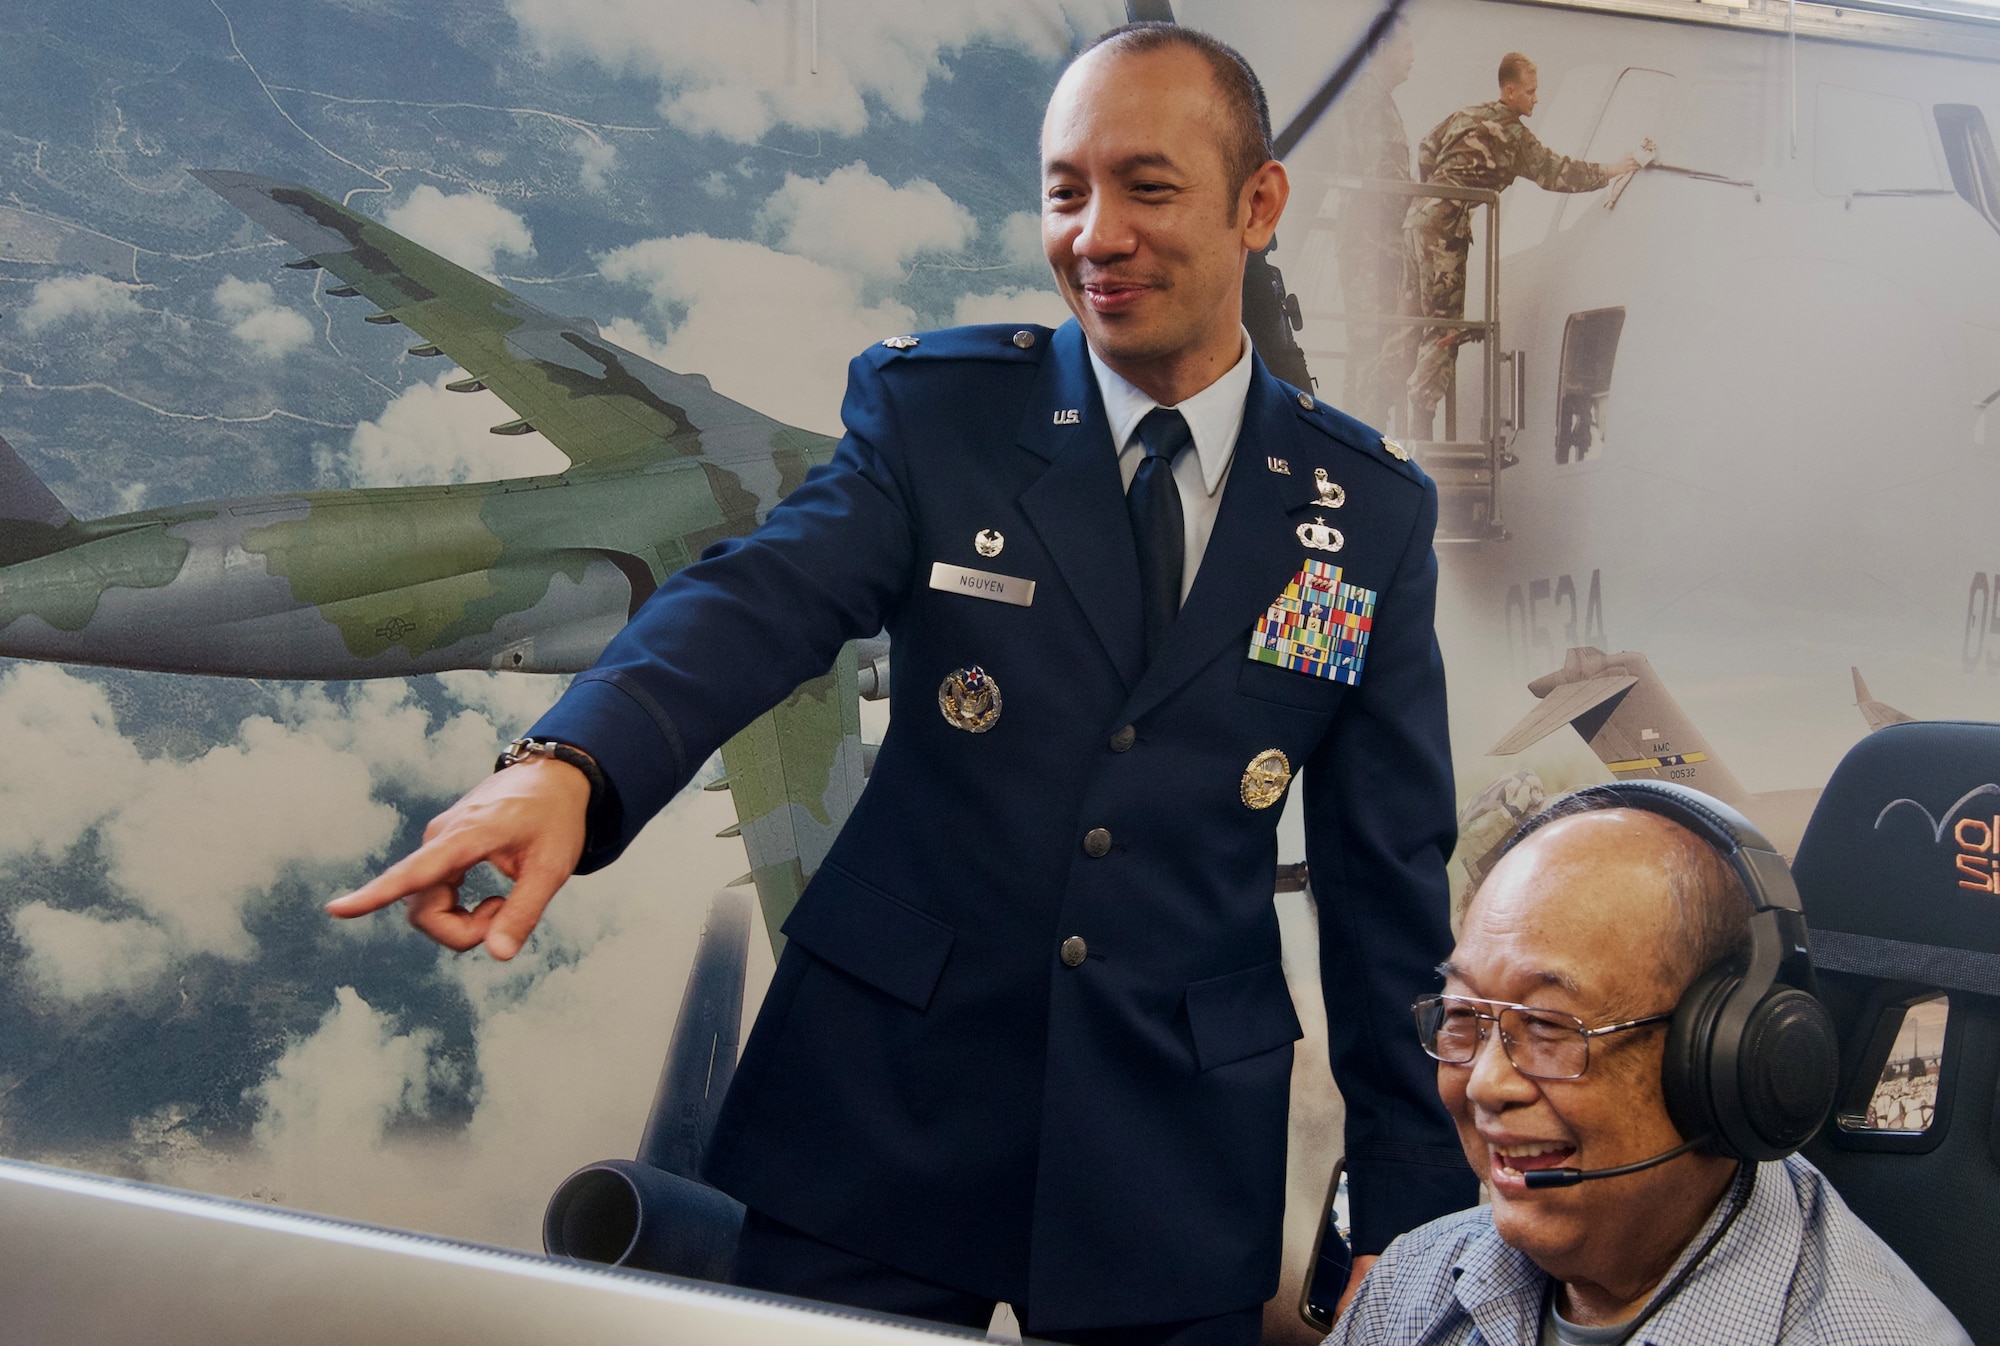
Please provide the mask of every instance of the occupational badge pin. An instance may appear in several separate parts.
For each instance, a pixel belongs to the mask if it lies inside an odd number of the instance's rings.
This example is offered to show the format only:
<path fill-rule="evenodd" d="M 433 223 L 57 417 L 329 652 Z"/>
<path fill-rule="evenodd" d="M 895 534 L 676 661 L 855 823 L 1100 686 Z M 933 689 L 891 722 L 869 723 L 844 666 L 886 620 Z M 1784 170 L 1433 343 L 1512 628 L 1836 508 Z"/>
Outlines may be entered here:
<path fill-rule="evenodd" d="M 1346 498 L 1345 490 L 1341 485 L 1330 480 L 1325 468 L 1314 468 L 1315 483 L 1321 507 L 1331 509 L 1337 509 L 1343 506 Z"/>
<path fill-rule="evenodd" d="M 1262 751 L 1252 758 L 1245 770 L 1240 783 L 1240 794 L 1243 801 L 1250 809 L 1260 810 L 1270 807 L 1281 800 L 1292 777 L 1292 766 L 1283 750 L 1273 748 Z"/>
<path fill-rule="evenodd" d="M 1001 692 L 996 682 L 979 666 L 954 670 L 942 682 L 937 695 L 941 712 L 948 725 L 972 733 L 982 733 L 991 729 L 1000 717 L 1002 706 Z"/>
<path fill-rule="evenodd" d="M 1382 440 L 1382 447 L 1395 459 L 1400 462 L 1408 462 L 1410 457 L 1408 450 L 1398 442 L 1385 436 Z"/>
<path fill-rule="evenodd" d="M 979 531 L 975 538 L 975 548 L 981 556 L 990 558 L 1000 554 L 1005 544 L 1004 536 L 996 530 L 988 528 Z"/>
<path fill-rule="evenodd" d="M 1301 524 L 1295 531 L 1300 541 L 1309 549 L 1337 552 L 1344 546 L 1344 539 L 1340 531 L 1327 525 L 1323 517 L 1317 517 L 1312 524 Z"/>
<path fill-rule="evenodd" d="M 885 347 L 901 351 L 913 348 L 920 344 L 920 338 L 910 335 L 903 335 L 886 339 L 881 343 Z"/>

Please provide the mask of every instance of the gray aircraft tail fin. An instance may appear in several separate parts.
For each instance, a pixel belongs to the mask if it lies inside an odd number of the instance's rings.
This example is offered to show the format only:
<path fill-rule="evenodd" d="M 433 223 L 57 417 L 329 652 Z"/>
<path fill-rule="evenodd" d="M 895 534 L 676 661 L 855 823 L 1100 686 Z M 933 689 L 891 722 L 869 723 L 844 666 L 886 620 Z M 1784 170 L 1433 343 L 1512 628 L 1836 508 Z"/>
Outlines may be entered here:
<path fill-rule="evenodd" d="M 0 566 L 61 549 L 64 544 L 62 533 L 75 523 L 73 516 L 4 439 L 0 439 Z"/>
<path fill-rule="evenodd" d="M 1749 804 L 1750 797 L 1730 770 L 1719 759 L 1641 652 L 1608 653 L 1586 646 L 1568 650 L 1563 668 L 1529 683 L 1529 689 L 1543 702 L 1493 748 L 1495 756 L 1517 753 L 1566 723 L 1571 725 L 1618 779 L 1671 779 L 1703 791 L 1741 810 Z"/>
<path fill-rule="evenodd" d="M 1891 724 L 1909 722 L 1912 717 L 1896 708 L 1873 698 L 1857 666 L 1851 666 L 1857 707 L 1864 717 L 1871 732 Z"/>

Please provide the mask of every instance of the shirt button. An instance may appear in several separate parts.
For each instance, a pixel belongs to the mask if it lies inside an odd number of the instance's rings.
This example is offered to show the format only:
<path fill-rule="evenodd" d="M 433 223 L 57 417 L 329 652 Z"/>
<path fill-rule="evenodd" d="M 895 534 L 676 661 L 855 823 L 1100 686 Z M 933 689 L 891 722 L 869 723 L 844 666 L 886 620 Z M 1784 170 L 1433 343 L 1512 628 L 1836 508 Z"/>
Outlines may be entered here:
<path fill-rule="evenodd" d="M 1112 838 L 1108 830 L 1100 827 L 1089 830 L 1084 839 L 1084 849 L 1087 855 L 1093 858 L 1100 858 L 1107 855 L 1112 845 Z"/>
<path fill-rule="evenodd" d="M 1111 737 L 1109 745 L 1113 752 L 1120 753 L 1128 751 L 1134 744 L 1136 740 L 1136 730 L 1134 726 L 1126 725 L 1115 732 Z"/>
<path fill-rule="evenodd" d="M 1073 935 L 1065 939 L 1060 947 L 1060 959 L 1067 967 L 1075 968 L 1084 962 L 1088 954 L 1087 944 L 1082 937 Z"/>

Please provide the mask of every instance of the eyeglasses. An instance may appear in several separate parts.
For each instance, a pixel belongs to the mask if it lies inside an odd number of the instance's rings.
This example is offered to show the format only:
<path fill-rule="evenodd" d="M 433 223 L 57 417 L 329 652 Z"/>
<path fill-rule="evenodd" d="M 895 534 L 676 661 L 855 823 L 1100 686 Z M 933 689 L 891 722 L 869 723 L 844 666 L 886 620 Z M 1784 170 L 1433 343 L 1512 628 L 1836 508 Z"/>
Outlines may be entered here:
<path fill-rule="evenodd" d="M 1449 995 L 1432 995 L 1420 999 L 1412 1005 L 1420 1043 L 1431 1058 L 1448 1065 L 1470 1065 L 1488 1033 L 1486 1023 L 1496 1024 L 1507 1058 L 1521 1074 L 1537 1079 L 1563 1080 L 1584 1076 L 1590 1061 L 1590 1039 L 1670 1020 L 1674 1015 L 1667 1013 L 1589 1029 L 1580 1018 L 1564 1012 L 1505 1002 Z"/>

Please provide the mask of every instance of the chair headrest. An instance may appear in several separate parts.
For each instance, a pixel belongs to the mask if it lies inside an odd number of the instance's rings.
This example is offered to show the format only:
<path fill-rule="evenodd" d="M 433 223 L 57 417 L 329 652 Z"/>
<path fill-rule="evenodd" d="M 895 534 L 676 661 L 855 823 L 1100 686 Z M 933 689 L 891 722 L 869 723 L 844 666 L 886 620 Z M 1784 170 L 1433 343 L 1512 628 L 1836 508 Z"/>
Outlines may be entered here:
<path fill-rule="evenodd" d="M 1815 963 L 1828 969 L 2000 996 L 2000 724 L 1980 722 L 1912 722 L 1888 726 L 1861 740 L 1838 765 L 1812 816 L 1792 868 L 1811 931 Z"/>

